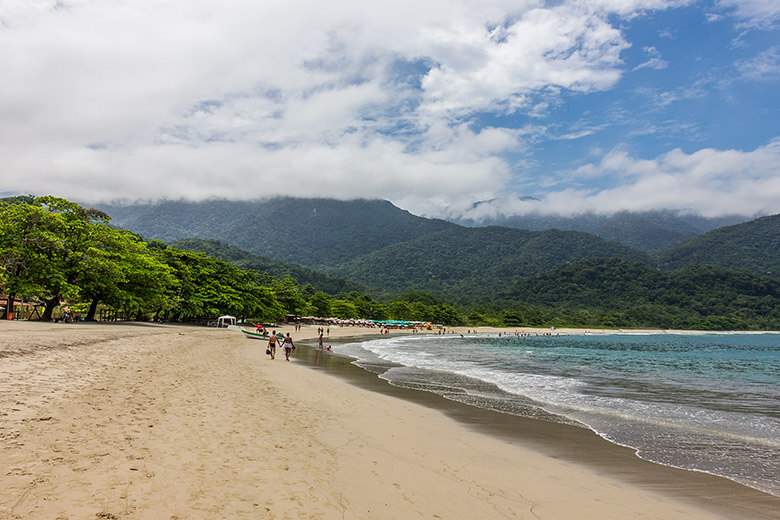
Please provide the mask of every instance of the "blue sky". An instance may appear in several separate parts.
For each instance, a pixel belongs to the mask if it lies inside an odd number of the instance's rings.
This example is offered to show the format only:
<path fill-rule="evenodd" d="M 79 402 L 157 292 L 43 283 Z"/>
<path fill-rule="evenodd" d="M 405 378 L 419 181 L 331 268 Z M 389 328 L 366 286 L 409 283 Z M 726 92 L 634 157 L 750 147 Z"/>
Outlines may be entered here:
<path fill-rule="evenodd" d="M 243 0 L 173 2 L 145 0 L 0 0 L 0 155 L 4 158 L 0 193 L 50 193 L 83 201 L 229 198 L 242 200 L 281 195 L 383 198 L 420 215 L 486 217 L 534 212 L 563 214 L 670 209 L 712 216 L 770 214 L 780 212 L 780 4 L 777 0 L 687 0 L 407 1 L 378 6 L 356 1 L 278 3 Z"/>

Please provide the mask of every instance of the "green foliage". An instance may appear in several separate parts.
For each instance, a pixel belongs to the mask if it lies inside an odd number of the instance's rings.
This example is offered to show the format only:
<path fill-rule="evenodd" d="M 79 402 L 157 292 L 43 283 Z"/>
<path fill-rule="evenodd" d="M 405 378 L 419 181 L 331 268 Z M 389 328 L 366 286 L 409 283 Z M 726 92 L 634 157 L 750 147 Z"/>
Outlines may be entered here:
<path fill-rule="evenodd" d="M 18 196 L 13 196 L 0 198 L 0 204 L 15 204 L 19 203 L 24 204 L 29 204 L 31 205 L 35 203 L 35 195 L 20 195 Z"/>
<path fill-rule="evenodd" d="M 618 328 L 643 327 L 698 329 L 780 329 L 780 281 L 743 271 L 730 270 L 709 266 L 690 266 L 667 274 L 634 262 L 616 259 L 590 259 L 565 265 L 520 281 L 499 297 L 506 310 L 504 323 L 533 325 L 600 326 Z"/>
<path fill-rule="evenodd" d="M 490 224 L 528 230 L 540 231 L 554 229 L 577 231 L 588 233 L 646 252 L 662 250 L 718 227 L 734 224 L 743 220 L 738 217 L 707 218 L 692 214 L 684 214 L 677 211 L 663 210 L 642 212 L 619 212 L 609 215 L 590 213 L 567 216 L 546 215 L 534 213 L 491 219 Z M 465 225 L 475 225 L 465 220 Z"/>
<path fill-rule="evenodd" d="M 67 284 L 67 222 L 61 214 L 52 213 L 40 205 L 20 202 L 0 203 L 0 266 L 3 272 L 3 280 L 6 292 L 10 295 L 23 295 L 42 298 L 60 287 L 70 289 Z"/>
<path fill-rule="evenodd" d="M 489 297 L 515 281 L 567 262 L 594 257 L 617 257 L 649 263 L 649 259 L 645 254 L 585 233 L 557 231 L 532 232 L 500 227 L 472 228 L 459 228 L 440 232 L 383 248 L 330 269 L 333 273 L 348 277 L 364 284 L 376 293 L 390 296 L 406 291 L 419 290 L 465 304 Z"/>
<path fill-rule="evenodd" d="M 87 319 L 93 318 L 99 302 L 137 319 L 147 319 L 153 316 L 180 319 L 201 319 L 225 313 L 276 320 L 284 313 L 270 288 L 258 286 L 255 275 L 232 265 L 203 255 L 176 250 L 158 242 L 152 243 L 150 247 L 134 233 L 107 227 L 108 216 L 99 211 L 86 209 L 63 199 L 43 197 L 32 200 L 16 200 L 0 205 L 0 263 L 3 275 L 2 282 L 7 292 L 31 299 L 50 299 L 57 304 L 62 296 L 74 305 L 81 301 L 89 302 Z"/>
<path fill-rule="evenodd" d="M 662 269 L 671 270 L 691 265 L 709 265 L 733 269 L 744 269 L 756 274 L 780 278 L 780 214 L 756 219 L 742 224 L 715 229 L 678 246 L 667 249 L 660 254 L 658 264 Z"/>
<path fill-rule="evenodd" d="M 0 259 L 3 281 L 9 294 L 22 294 L 30 297 L 46 299 L 48 303 L 44 317 L 48 317 L 51 309 L 63 297 L 76 300 L 82 287 L 78 282 L 84 257 L 90 246 L 90 236 L 101 223 L 108 222 L 109 217 L 101 212 L 84 208 L 64 199 L 48 196 L 39 198 L 19 197 L 8 199 L 0 205 L 0 249 L 3 253 Z"/>
<path fill-rule="evenodd" d="M 352 302 L 340 299 L 335 299 L 331 301 L 330 307 L 334 316 L 344 319 L 353 319 L 360 318 L 357 308 Z"/>
<path fill-rule="evenodd" d="M 288 216 L 280 236 L 253 232 L 253 236 L 273 241 L 275 251 L 299 254 L 314 247 L 325 248 L 316 258 L 348 261 L 330 269 L 357 279 L 374 288 L 372 295 L 344 278 L 257 256 L 215 240 L 189 240 L 170 245 L 155 239 L 146 242 L 133 232 L 109 227 L 107 214 L 53 197 L 0 200 L 0 283 L 4 292 L 53 305 L 65 298 L 74 308 L 85 307 L 90 317 L 101 303 L 135 319 L 203 320 L 226 314 L 272 322 L 290 314 L 345 318 L 398 319 L 452 324 L 520 326 L 641 327 L 720 329 L 780 329 L 780 281 L 741 270 L 689 264 L 669 273 L 655 270 L 647 255 L 584 233 L 556 231 L 533 232 L 497 227 L 469 229 L 411 216 L 387 203 L 368 201 L 346 205 L 327 200 L 306 218 L 315 220 L 314 232 L 289 217 L 305 203 L 295 199 L 242 207 Z M 721 256 L 750 269 L 776 274 L 777 220 L 772 216 L 745 227 L 750 238 Z M 392 215 L 400 223 L 379 240 L 369 224 L 387 223 Z M 280 237 L 294 229 L 312 242 L 304 247 L 294 240 L 287 244 Z M 187 204 L 165 206 L 183 211 L 182 222 L 197 215 L 187 213 Z M 215 217 L 204 224 L 220 230 L 225 220 Z M 719 248 L 733 230 L 725 227 L 720 238 Z M 698 246 L 697 258 L 714 252 Z M 329 226 L 340 224 L 346 227 L 334 235 Z M 366 220 L 359 227 L 349 227 L 356 217 Z M 338 214 L 338 210 L 351 210 L 359 215 Z M 370 242 L 366 247 L 354 245 L 364 239 Z M 378 212 L 371 219 L 361 211 Z M 775 248 L 768 253 L 762 244 Z"/>
<path fill-rule="evenodd" d="M 182 250 L 201 252 L 231 263 L 242 269 L 254 271 L 262 276 L 266 275 L 266 280 L 288 276 L 301 285 L 310 284 L 318 290 L 333 295 L 343 292 L 364 290 L 363 286 L 355 282 L 337 276 L 329 275 L 291 263 L 284 262 L 265 257 L 255 255 L 231 245 L 215 240 L 207 240 L 190 238 L 174 241 L 169 245 Z"/>
<path fill-rule="evenodd" d="M 103 303 L 139 318 L 146 317 L 166 304 L 168 290 L 175 282 L 169 267 L 159 260 L 143 241 L 134 234 L 124 230 L 117 230 L 104 225 L 97 225 L 92 227 L 89 239 L 89 246 L 81 258 L 77 280 L 84 298 L 92 302 L 87 318 L 93 320 L 98 303 Z"/>
<path fill-rule="evenodd" d="M 160 252 L 160 257 L 171 269 L 176 280 L 169 293 L 169 302 L 164 314 L 166 318 L 179 321 L 196 320 L 200 318 L 229 314 L 245 318 L 250 317 L 266 320 L 276 320 L 285 312 L 270 288 L 258 286 L 252 273 L 241 270 L 230 264 L 210 257 L 204 254 L 166 248 Z"/>
<path fill-rule="evenodd" d="M 300 293 L 300 289 L 295 280 L 288 276 L 285 276 L 275 282 L 273 286 L 274 292 L 279 303 L 286 314 L 301 315 L 306 306 L 306 301 Z"/>
<path fill-rule="evenodd" d="M 367 253 L 394 243 L 409 240 L 415 237 L 457 226 L 443 221 L 420 218 L 396 207 L 387 201 L 373 200 L 342 201 L 330 199 L 304 199 L 283 197 L 248 202 L 230 201 L 178 202 L 166 201 L 155 204 L 130 206 L 104 206 L 103 209 L 112 215 L 116 224 L 136 231 L 146 237 L 170 241 L 193 237 L 222 240 L 228 236 L 232 244 L 252 253 L 310 267 L 329 266 Z"/>
<path fill-rule="evenodd" d="M 328 295 L 321 291 L 316 291 L 310 298 L 308 302 L 307 314 L 322 317 L 329 317 L 332 315 L 331 300 Z"/>

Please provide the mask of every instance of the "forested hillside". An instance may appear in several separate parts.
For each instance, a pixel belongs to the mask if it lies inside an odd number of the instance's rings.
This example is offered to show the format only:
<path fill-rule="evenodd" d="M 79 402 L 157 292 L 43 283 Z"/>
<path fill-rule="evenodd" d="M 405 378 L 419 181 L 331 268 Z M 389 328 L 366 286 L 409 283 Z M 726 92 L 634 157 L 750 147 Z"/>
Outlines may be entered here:
<path fill-rule="evenodd" d="M 262 201 L 163 202 L 159 204 L 99 207 L 113 217 L 112 225 L 135 231 L 148 239 L 155 238 L 168 241 L 186 238 L 215 239 L 260 256 L 317 269 L 370 286 L 382 293 L 397 293 L 409 289 L 422 289 L 463 299 L 497 290 L 514 280 L 566 262 L 584 258 L 613 256 L 658 266 L 665 270 L 701 264 L 748 269 L 753 273 L 777 276 L 780 271 L 780 225 L 776 216 L 714 230 L 698 237 L 694 235 L 719 220 L 669 212 L 619 213 L 611 216 L 583 215 L 573 219 L 525 216 L 522 221 L 534 226 L 561 224 L 582 228 L 616 238 L 613 243 L 584 233 L 547 230 L 531 232 L 494 226 L 470 228 L 438 220 L 417 217 L 385 201 L 279 198 Z M 690 236 L 695 237 L 650 256 L 646 252 Z M 311 279 L 312 273 L 297 272 L 297 277 Z M 636 244 L 635 251 L 616 242 Z M 516 226 L 522 217 L 513 217 Z M 274 272 L 286 270 L 277 265 Z M 260 268 L 271 269 L 267 263 Z"/>
<path fill-rule="evenodd" d="M 255 255 L 229 244 L 215 240 L 191 239 L 184 239 L 169 243 L 172 247 L 188 251 L 201 252 L 224 261 L 230 262 L 242 269 L 252 271 L 262 276 L 266 275 L 271 278 L 280 278 L 288 275 L 301 285 L 309 284 L 317 290 L 330 294 L 336 294 L 344 292 L 357 291 L 363 292 L 365 288 L 360 284 L 340 277 L 330 275 L 294 264 Z"/>
<path fill-rule="evenodd" d="M 72 318 L 85 320 L 114 319 L 199 322 L 204 324 L 226 313 L 248 320 L 276 321 L 290 315 L 314 315 L 326 317 L 416 320 L 450 324 L 461 322 L 462 318 L 451 305 L 419 292 L 411 292 L 394 300 L 377 301 L 368 294 L 352 291 L 329 295 L 310 284 L 301 284 L 288 275 L 277 277 L 265 272 L 260 274 L 205 254 L 171 247 L 159 240 L 144 241 L 136 233 L 108 226 L 108 215 L 56 197 L 0 199 L 0 293 L 6 296 L 0 304 L 0 319 L 64 319 L 65 308 Z M 239 262 L 252 262 L 251 256 L 230 246 L 213 243 L 207 246 Z"/>
<path fill-rule="evenodd" d="M 309 314 L 347 318 L 406 319 L 438 322 L 516 326 L 647 327 L 698 329 L 780 329 L 780 280 L 742 270 L 712 266 L 687 266 L 669 273 L 654 268 L 642 252 L 584 233 L 552 230 L 533 232 L 500 227 L 470 228 L 448 225 L 442 230 L 413 236 L 334 266 L 329 275 L 252 254 L 215 240 L 185 240 L 172 247 L 159 240 L 144 241 L 134 232 L 109 226 L 107 214 L 55 197 L 0 199 L 0 293 L 7 294 L 6 310 L 17 296 L 42 306 L 42 319 L 51 319 L 61 302 L 92 320 L 99 311 L 139 320 L 204 321 L 224 313 L 255 319 L 277 319 L 288 314 Z M 742 267 L 760 268 L 777 253 L 777 216 L 707 234 L 717 237 L 701 250 L 718 247 L 741 260 Z M 367 290 L 336 275 L 335 271 L 366 284 Z M 419 222 L 408 227 L 425 230 Z"/>
<path fill-rule="evenodd" d="M 390 294 L 412 289 L 418 289 L 463 302 L 490 295 L 503 289 L 521 277 L 532 275 L 566 262 L 595 257 L 616 257 L 649 263 L 649 259 L 644 253 L 585 233 L 553 230 L 534 232 L 501 227 L 481 228 L 459 228 L 443 231 L 386 247 L 332 268 L 329 271 L 363 283 L 380 294 Z"/>
<path fill-rule="evenodd" d="M 497 225 L 528 230 L 539 230 L 558 229 L 584 232 L 637 249 L 648 252 L 659 250 L 676 245 L 716 228 L 744 221 L 741 217 L 706 218 L 701 216 L 665 210 L 633 213 L 624 211 L 608 215 L 585 213 L 570 217 L 535 213 L 506 217 L 498 217 L 476 222 L 468 219 L 457 219 L 453 221 L 463 225 L 474 226 Z"/>
<path fill-rule="evenodd" d="M 409 240 L 422 235 L 459 226 L 442 221 L 418 217 L 396 207 L 387 201 L 365 200 L 342 201 L 327 199 L 274 198 L 269 200 L 248 202 L 222 201 L 188 202 L 162 202 L 157 204 L 125 206 L 98 206 L 113 217 L 112 224 L 118 227 L 131 229 L 148 239 L 159 239 L 167 242 L 187 238 L 215 239 L 226 242 L 252 253 L 309 267 L 327 266 L 348 260 L 397 242 Z"/>
<path fill-rule="evenodd" d="M 547 320 L 555 319 L 572 324 L 600 322 L 605 326 L 620 327 L 635 327 L 650 323 L 655 327 L 690 329 L 748 329 L 753 328 L 780 329 L 780 281 L 744 271 L 731 270 L 710 266 L 688 266 L 672 272 L 662 272 L 639 263 L 617 259 L 587 259 L 558 267 L 521 280 L 498 298 L 506 307 L 513 309 L 517 319 L 528 322 L 528 313 L 547 315 Z"/>
<path fill-rule="evenodd" d="M 712 265 L 726 268 L 745 269 L 754 273 L 780 278 L 780 214 L 761 218 L 740 224 L 716 229 L 660 253 L 658 264 L 662 269 L 669 270 L 677 269 L 689 265 Z"/>

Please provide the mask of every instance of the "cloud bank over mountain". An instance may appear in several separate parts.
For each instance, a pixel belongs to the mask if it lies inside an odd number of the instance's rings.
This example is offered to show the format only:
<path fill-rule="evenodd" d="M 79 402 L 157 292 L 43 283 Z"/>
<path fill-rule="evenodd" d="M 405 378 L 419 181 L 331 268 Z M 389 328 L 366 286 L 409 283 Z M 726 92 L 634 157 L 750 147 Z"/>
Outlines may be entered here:
<path fill-rule="evenodd" d="M 354 1 L 278 4 L 245 0 L 173 2 L 104 0 L 40 1 L 5 1 L 0 8 L 0 154 L 4 159 L 0 192 L 51 193 L 84 201 L 224 198 L 245 199 L 279 195 L 385 198 L 418 214 L 436 215 L 491 198 L 504 201 L 492 211 L 603 212 L 668 208 L 690 210 L 710 216 L 736 212 L 747 215 L 780 212 L 779 102 L 774 95 L 780 79 L 776 40 L 779 8 L 775 2 L 723 0 L 711 3 L 661 0 L 542 1 L 399 1 L 381 7 Z M 529 207 L 526 194 L 542 201 Z"/>

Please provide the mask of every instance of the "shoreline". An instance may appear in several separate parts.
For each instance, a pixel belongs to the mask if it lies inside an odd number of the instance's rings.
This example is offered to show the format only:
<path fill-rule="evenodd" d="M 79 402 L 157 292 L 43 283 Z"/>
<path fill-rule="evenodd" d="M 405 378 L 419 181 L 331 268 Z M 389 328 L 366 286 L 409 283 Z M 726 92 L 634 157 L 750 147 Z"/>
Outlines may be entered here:
<path fill-rule="evenodd" d="M 335 355 L 322 355 L 321 364 L 338 364 L 355 383 L 332 371 L 308 367 L 304 357 L 318 353 L 303 345 L 316 339 L 316 326 L 296 333 L 292 327 L 278 329 L 301 341 L 294 362 L 286 363 L 283 355 L 272 362 L 265 354 L 265 342 L 246 339 L 238 331 L 177 325 L 0 323 L 0 518 L 114 518 L 313 518 L 318 519 L 436 517 L 443 518 L 631 518 L 639 516 L 658 519 L 777 518 L 777 499 L 726 480 L 644 462 L 586 430 L 483 411 L 424 392 L 396 388 Z M 330 338 L 353 336 L 379 337 L 377 329 L 332 329 Z M 594 463 L 576 459 L 577 452 L 593 459 Z M 681 475 L 676 481 L 668 476 L 677 470 Z"/>
<path fill-rule="evenodd" d="M 299 361 L 311 368 L 322 370 L 361 388 L 406 400 L 444 413 L 470 430 L 499 439 L 514 445 L 524 447 L 554 458 L 566 460 L 609 475 L 647 490 L 661 493 L 672 499 L 681 500 L 728 518 L 780 518 L 780 513 L 773 513 L 780 505 L 780 498 L 718 475 L 661 464 L 640 458 L 632 448 L 613 443 L 587 428 L 533 418 L 512 415 L 451 400 L 432 392 L 396 386 L 381 378 L 375 373 L 352 364 L 352 358 L 333 354 L 329 363 L 317 363 L 317 344 L 309 344 L 304 356 L 298 355 Z M 376 339 L 377 335 L 366 334 L 336 338 L 340 342 L 359 342 L 366 339 Z M 492 329 L 485 333 L 497 333 Z"/>

